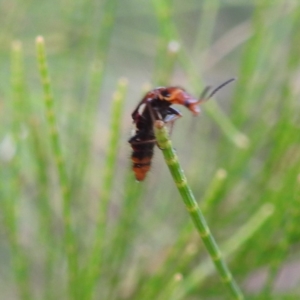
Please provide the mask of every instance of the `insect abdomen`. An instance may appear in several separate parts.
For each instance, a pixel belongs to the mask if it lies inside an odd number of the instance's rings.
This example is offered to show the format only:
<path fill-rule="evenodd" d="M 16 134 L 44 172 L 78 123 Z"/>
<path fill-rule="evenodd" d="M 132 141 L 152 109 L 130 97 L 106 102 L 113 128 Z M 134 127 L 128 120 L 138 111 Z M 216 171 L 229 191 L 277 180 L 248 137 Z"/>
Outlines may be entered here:
<path fill-rule="evenodd" d="M 153 155 L 154 145 L 154 141 L 153 143 L 149 142 L 151 143 L 140 144 L 136 144 L 132 145 L 133 150 L 131 158 L 132 160 L 132 168 L 135 175 L 136 180 L 139 181 L 143 181 L 151 167 L 151 162 Z"/>

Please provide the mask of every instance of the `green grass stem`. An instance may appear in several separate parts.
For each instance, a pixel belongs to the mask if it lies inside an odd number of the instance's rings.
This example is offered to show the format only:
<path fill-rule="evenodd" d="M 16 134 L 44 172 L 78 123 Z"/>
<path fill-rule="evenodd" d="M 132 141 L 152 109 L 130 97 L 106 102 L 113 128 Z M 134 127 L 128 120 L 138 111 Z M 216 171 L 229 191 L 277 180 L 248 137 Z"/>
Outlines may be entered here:
<path fill-rule="evenodd" d="M 205 212 L 213 208 L 215 203 L 219 200 L 219 197 L 217 197 L 217 193 L 221 190 L 228 175 L 225 169 L 218 169 L 215 174 L 203 197 L 203 203 L 200 204 L 201 208 L 202 211 Z"/>
<path fill-rule="evenodd" d="M 91 141 L 95 131 L 95 127 L 98 108 L 100 91 L 101 91 L 106 67 L 108 59 L 107 58 L 109 51 L 110 44 L 115 22 L 118 4 L 118 1 L 114 0 L 106 0 L 96 5 L 97 8 L 95 14 L 96 18 L 92 22 L 97 24 L 93 26 L 92 32 L 95 36 L 96 46 L 94 47 L 93 60 L 90 72 L 89 85 L 82 114 L 79 116 L 81 120 L 76 120 L 75 126 L 80 126 L 80 137 L 78 145 L 78 155 L 76 155 L 76 162 L 74 168 L 75 175 L 72 184 L 72 192 L 78 195 L 78 190 L 83 187 L 80 183 L 85 181 L 89 168 L 90 159 L 90 154 L 92 147 Z M 98 9 L 98 5 L 101 5 L 101 9 Z M 90 6 L 90 9 L 94 10 L 93 6 Z M 92 44 L 88 47 L 93 49 Z"/>
<path fill-rule="evenodd" d="M 106 58 L 108 54 L 108 50 L 112 34 L 113 29 L 115 24 L 115 20 L 119 4 L 117 0 L 106 0 L 100 4 L 102 4 L 101 10 L 102 14 L 100 21 L 100 25 L 99 23 L 98 26 L 95 26 L 95 30 L 100 30 L 97 34 L 97 56 L 101 62 L 105 63 L 106 62 Z"/>
<path fill-rule="evenodd" d="M 164 282 L 174 274 L 182 264 L 183 266 L 193 259 L 194 255 L 190 254 L 184 257 L 189 261 L 178 261 L 178 257 L 189 250 L 187 248 L 191 241 L 193 227 L 191 223 L 187 223 L 181 230 L 176 241 L 173 246 L 165 260 L 158 271 L 146 281 L 142 283 L 139 283 L 139 285 L 143 285 L 139 292 L 140 298 L 147 299 L 154 299 L 157 295 L 156 285 L 157 286 L 163 282 Z M 201 203 L 201 210 L 205 213 L 213 209 L 215 203 L 218 199 L 217 195 L 222 187 L 227 176 L 227 172 L 223 169 L 218 169 L 209 185 L 206 190 L 205 194 Z M 173 280 L 173 284 L 177 285 L 179 280 Z M 168 294 L 165 290 L 164 295 Z M 169 291 L 173 289 L 170 287 Z"/>
<path fill-rule="evenodd" d="M 174 151 L 166 129 L 162 121 L 156 121 L 154 129 L 157 142 L 162 150 L 166 163 L 170 171 L 176 186 L 188 211 L 199 234 L 222 280 L 226 285 L 230 291 L 234 299 L 244 299 L 243 295 L 235 281 L 229 269 L 226 264 L 211 232 L 190 188 L 187 183 L 187 180 L 179 163 L 178 158 Z"/>
<path fill-rule="evenodd" d="M 22 117 L 22 113 L 24 113 L 24 101 L 22 101 L 24 98 L 23 93 L 24 95 L 24 85 L 23 62 L 23 54 L 22 45 L 20 41 L 15 41 L 12 45 L 12 53 L 11 58 L 12 70 L 11 83 L 12 81 L 13 103 L 13 111 L 14 115 L 13 120 L 13 131 L 15 142 L 19 143 L 21 131 L 21 125 L 23 121 L 24 121 Z"/>
<path fill-rule="evenodd" d="M 172 13 L 172 9 L 171 0 L 159 1 L 161 0 L 153 0 L 154 7 L 157 12 L 157 17 L 160 29 L 159 33 L 160 35 L 158 39 L 158 45 L 156 57 L 156 67 L 153 76 L 153 81 L 156 86 L 165 86 L 170 85 L 170 81 L 177 58 L 180 47 L 179 43 L 173 39 L 170 28 L 169 18 L 171 18 Z"/>
<path fill-rule="evenodd" d="M 258 232 L 262 229 L 263 225 L 268 221 L 270 217 L 274 214 L 275 208 L 272 204 L 268 203 L 261 206 L 242 227 L 237 230 L 227 241 L 222 243 L 221 247 L 223 250 L 224 255 L 224 259 L 227 259 L 240 249 L 244 245 Z M 174 292 L 174 300 L 184 299 L 187 294 L 194 288 L 199 286 L 205 279 L 215 271 L 215 269 L 209 261 L 205 261 L 198 266 L 185 278 Z"/>
<path fill-rule="evenodd" d="M 113 96 L 110 130 L 110 139 L 108 143 L 106 161 L 103 172 L 102 187 L 100 194 L 101 195 L 99 210 L 97 217 L 96 231 L 93 245 L 90 251 L 90 256 L 84 273 L 86 285 L 84 293 L 85 293 L 84 299 L 90 299 L 93 294 L 93 289 L 97 280 L 101 274 L 104 256 L 105 236 L 107 221 L 108 206 L 113 189 L 113 183 L 115 176 L 115 169 L 118 155 L 122 116 L 123 108 L 127 90 L 127 79 L 121 78 L 118 83 L 117 90 Z"/>
<path fill-rule="evenodd" d="M 202 66 L 204 65 L 204 60 L 206 59 L 205 54 L 205 50 L 210 47 L 212 39 L 219 10 L 220 6 L 220 0 L 204 0 L 202 6 L 201 12 L 201 16 L 198 25 L 197 32 L 193 49 L 193 53 L 195 57 L 201 56 L 199 60 L 197 60 L 197 65 Z"/>
<path fill-rule="evenodd" d="M 14 42 L 12 46 L 11 57 L 11 72 L 12 110 L 11 119 L 12 125 L 12 142 L 15 148 L 15 152 L 13 156 L 6 166 L 11 168 L 10 172 L 8 173 L 10 181 L 7 186 L 1 186 L 2 190 L 1 194 L 3 198 L 2 207 L 4 214 L 4 223 L 6 227 L 6 232 L 10 247 L 12 268 L 15 278 L 17 286 L 17 291 L 19 295 L 20 299 L 28 300 L 31 299 L 31 294 L 29 260 L 23 244 L 22 245 L 19 225 L 20 209 L 20 201 L 23 188 L 21 176 L 22 167 L 23 167 L 20 154 L 22 149 L 21 140 L 21 125 L 23 120 L 22 109 L 24 107 L 22 91 L 24 86 L 23 67 L 23 55 L 22 44 L 19 42 Z"/>
<path fill-rule="evenodd" d="M 64 229 L 64 246 L 68 264 L 68 284 L 69 296 L 73 296 L 74 300 L 77 297 L 76 284 L 78 268 L 77 251 L 71 221 L 71 208 L 69 183 L 67 173 L 65 162 L 63 156 L 62 146 L 60 141 L 55 113 L 54 104 L 50 80 L 49 72 L 47 64 L 45 45 L 43 36 L 36 37 L 37 57 L 41 80 L 44 95 L 45 113 L 47 123 L 49 132 L 49 139 L 51 143 L 52 156 L 55 162 L 59 180 L 60 193 L 62 202 Z"/>
<path fill-rule="evenodd" d="M 122 281 L 126 275 L 130 266 L 127 261 L 128 257 L 134 249 L 133 245 L 133 241 L 138 234 L 137 230 L 139 222 L 138 218 L 139 214 L 140 203 L 143 199 L 142 195 L 145 190 L 144 186 L 136 182 L 132 173 L 132 169 L 125 175 L 124 186 L 124 196 L 122 197 L 122 201 L 120 209 L 120 213 L 116 227 L 112 235 L 112 240 L 111 244 L 115 251 L 109 251 L 104 269 L 107 271 L 109 287 L 110 289 L 108 299 L 118 298 L 122 295 L 122 291 L 118 285 L 118 283 Z M 117 272 L 111 272 L 111 269 L 119 271 Z"/>
<path fill-rule="evenodd" d="M 79 137 L 80 137 L 77 149 L 77 154 L 75 158 L 76 160 L 74 164 L 74 175 L 72 179 L 72 194 L 83 195 L 83 190 L 82 192 L 83 187 L 82 182 L 86 182 L 87 175 L 91 161 L 90 159 L 91 155 L 93 137 L 95 133 L 95 124 L 97 124 L 96 119 L 98 110 L 97 110 L 99 103 L 99 97 L 104 75 L 104 68 L 103 63 L 99 60 L 95 60 L 92 65 L 90 72 L 90 81 L 85 103 L 82 114 L 78 117 L 82 118 L 78 122 L 80 127 L 79 130 Z"/>

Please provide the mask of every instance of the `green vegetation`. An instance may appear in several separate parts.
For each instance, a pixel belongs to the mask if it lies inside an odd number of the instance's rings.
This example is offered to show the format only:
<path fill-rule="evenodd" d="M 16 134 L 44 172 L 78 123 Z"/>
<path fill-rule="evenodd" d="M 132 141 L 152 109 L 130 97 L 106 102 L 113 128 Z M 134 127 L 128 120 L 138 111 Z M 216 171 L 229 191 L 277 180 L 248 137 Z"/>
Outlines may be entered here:
<path fill-rule="evenodd" d="M 218 271 L 223 282 L 227 284 L 229 289 L 231 292 L 234 299 L 244 299 L 243 295 L 232 276 L 225 262 L 213 236 L 212 235 L 204 217 L 187 182 L 187 180 L 178 161 L 178 158 L 173 148 L 163 121 L 156 121 L 155 126 L 155 134 L 157 142 L 163 153 L 166 163 L 168 166 L 178 190 L 198 232 Z"/>
<path fill-rule="evenodd" d="M 114 1 L 55 1 L 12 1 L 1 4 L 0 68 L 0 223 L 1 299 L 160 299 L 241 299 L 243 294 L 245 299 L 300 299 L 299 281 L 300 155 L 300 105 L 299 98 L 300 2 L 279 0 L 247 1 L 192 0 Z M 129 139 L 131 128 L 131 113 L 146 90 L 158 85 L 179 85 L 198 96 L 206 85 L 215 86 L 232 77 L 239 78 L 201 106 L 203 113 L 196 119 L 183 107 L 178 107 L 184 116 L 176 121 L 172 134 L 172 144 L 177 153 L 168 147 L 156 148 L 151 170 L 143 183 L 135 182 L 131 169 Z M 169 166 L 174 177 L 179 193 L 168 170 Z M 161 142 L 170 145 L 163 135 Z"/>

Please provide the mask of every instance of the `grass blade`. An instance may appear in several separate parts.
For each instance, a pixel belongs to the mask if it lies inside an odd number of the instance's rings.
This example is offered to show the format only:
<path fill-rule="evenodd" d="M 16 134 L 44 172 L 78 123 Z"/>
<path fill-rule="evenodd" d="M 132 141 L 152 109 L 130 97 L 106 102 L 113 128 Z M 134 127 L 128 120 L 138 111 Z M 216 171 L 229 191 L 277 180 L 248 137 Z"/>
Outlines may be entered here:
<path fill-rule="evenodd" d="M 93 246 L 91 248 L 91 253 L 85 270 L 82 274 L 86 277 L 85 280 L 86 284 L 84 293 L 85 293 L 84 299 L 89 299 L 92 297 L 95 284 L 101 273 L 104 254 L 103 250 L 107 221 L 107 216 L 110 197 L 112 192 L 115 169 L 119 147 L 118 147 L 122 116 L 124 100 L 126 95 L 127 87 L 127 79 L 121 79 L 118 84 L 117 90 L 113 98 L 113 103 L 110 130 L 110 140 L 108 144 L 107 156 L 102 183 L 101 197 L 101 201 L 99 209 L 95 235 Z"/>
<path fill-rule="evenodd" d="M 155 126 L 155 134 L 158 144 L 162 150 L 166 162 L 183 201 L 204 244 L 222 280 L 227 286 L 231 293 L 234 299 L 244 299 L 243 295 L 235 281 L 230 271 L 222 257 L 221 252 L 212 235 L 204 217 L 198 205 L 190 188 L 187 183 L 187 180 L 178 161 L 178 158 L 174 151 L 166 129 L 162 121 L 156 121 Z"/>
<path fill-rule="evenodd" d="M 45 45 L 43 37 L 39 36 L 36 40 L 37 56 L 40 74 L 44 95 L 45 109 L 46 109 L 45 113 L 49 132 L 49 137 L 52 149 L 52 155 L 55 162 L 59 180 L 60 193 L 62 202 L 64 229 L 64 237 L 63 239 L 65 252 L 68 264 L 68 285 L 69 295 L 76 299 L 77 290 L 76 286 L 78 266 L 74 233 L 73 233 L 71 221 L 71 211 L 70 192 L 68 179 L 65 162 L 63 156 L 61 143 L 59 138 L 55 113 L 54 108 L 54 101 L 51 88 L 49 73 L 47 65 Z"/>

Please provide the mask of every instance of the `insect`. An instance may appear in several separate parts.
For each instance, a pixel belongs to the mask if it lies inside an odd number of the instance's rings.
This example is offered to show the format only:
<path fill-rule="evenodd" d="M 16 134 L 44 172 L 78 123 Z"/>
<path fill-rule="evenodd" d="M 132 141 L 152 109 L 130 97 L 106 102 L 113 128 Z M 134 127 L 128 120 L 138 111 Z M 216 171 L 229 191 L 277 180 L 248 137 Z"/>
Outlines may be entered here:
<path fill-rule="evenodd" d="M 148 92 L 141 100 L 132 114 L 132 117 L 135 128 L 131 138 L 127 141 L 131 144 L 132 150 L 131 161 L 132 159 L 132 168 L 137 181 L 143 181 L 145 178 L 147 173 L 150 169 L 154 148 L 156 142 L 154 134 L 153 125 L 156 120 L 161 120 L 166 123 L 170 123 L 172 129 L 175 120 L 182 116 L 180 112 L 171 106 L 174 104 L 182 105 L 188 108 L 194 115 L 198 115 L 200 113 L 200 109 L 199 105 L 211 98 L 217 91 L 235 79 L 233 78 L 223 83 L 209 93 L 210 87 L 206 87 L 198 99 L 195 98 L 188 93 L 182 88 L 173 86 L 169 87 L 158 87 Z"/>

